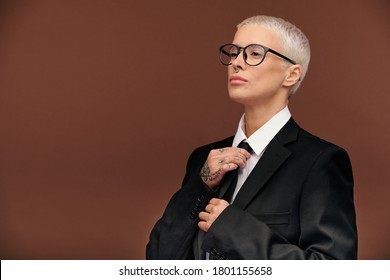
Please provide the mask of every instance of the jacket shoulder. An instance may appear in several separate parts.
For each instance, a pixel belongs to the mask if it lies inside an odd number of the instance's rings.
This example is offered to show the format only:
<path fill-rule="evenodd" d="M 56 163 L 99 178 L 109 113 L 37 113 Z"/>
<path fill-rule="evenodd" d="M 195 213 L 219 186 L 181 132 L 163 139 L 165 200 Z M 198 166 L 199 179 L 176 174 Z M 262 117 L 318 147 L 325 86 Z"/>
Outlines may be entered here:
<path fill-rule="evenodd" d="M 347 154 L 348 154 L 345 149 L 333 143 L 319 137 L 301 128 L 299 134 L 298 138 L 299 140 L 300 146 L 308 151 L 321 154 L 322 153 L 326 151 L 334 151 L 341 152 Z"/>
<path fill-rule="evenodd" d="M 340 147 L 309 132 L 302 128 L 297 124 L 293 118 L 291 118 L 275 137 L 275 141 L 282 145 L 285 145 L 290 148 L 294 150 L 296 149 L 303 153 L 317 153 L 328 149 L 345 150 Z"/>

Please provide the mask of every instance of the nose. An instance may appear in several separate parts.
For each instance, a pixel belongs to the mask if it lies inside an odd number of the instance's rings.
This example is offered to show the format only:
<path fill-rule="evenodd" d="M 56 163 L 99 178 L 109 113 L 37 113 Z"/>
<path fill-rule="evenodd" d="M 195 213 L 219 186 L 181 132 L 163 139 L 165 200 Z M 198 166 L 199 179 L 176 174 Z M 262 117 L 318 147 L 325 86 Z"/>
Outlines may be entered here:
<path fill-rule="evenodd" d="M 244 70 L 246 66 L 246 64 L 244 58 L 244 50 L 241 49 L 240 53 L 238 55 L 232 62 L 232 66 L 235 71 L 242 70 Z"/>

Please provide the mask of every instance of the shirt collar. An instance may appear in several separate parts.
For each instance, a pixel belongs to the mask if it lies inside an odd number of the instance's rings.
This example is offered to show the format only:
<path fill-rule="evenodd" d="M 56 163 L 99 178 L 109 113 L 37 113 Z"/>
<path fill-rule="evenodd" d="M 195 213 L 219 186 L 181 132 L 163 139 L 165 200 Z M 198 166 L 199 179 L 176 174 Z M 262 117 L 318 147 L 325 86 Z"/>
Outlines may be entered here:
<path fill-rule="evenodd" d="M 241 141 L 246 140 L 252 148 L 256 155 L 260 155 L 275 136 L 288 121 L 291 117 L 291 114 L 287 106 L 280 111 L 276 114 L 268 121 L 261 127 L 257 130 L 248 138 L 245 133 L 245 113 L 241 118 L 239 123 L 238 128 L 233 141 L 233 147 L 237 147 Z"/>

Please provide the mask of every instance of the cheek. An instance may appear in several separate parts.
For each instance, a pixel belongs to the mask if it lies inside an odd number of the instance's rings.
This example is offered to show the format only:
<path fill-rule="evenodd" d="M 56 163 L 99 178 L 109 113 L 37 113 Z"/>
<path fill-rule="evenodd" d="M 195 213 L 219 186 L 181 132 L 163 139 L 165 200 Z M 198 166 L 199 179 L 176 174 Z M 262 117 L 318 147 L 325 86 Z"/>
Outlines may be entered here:
<path fill-rule="evenodd" d="M 276 92 L 280 89 L 284 79 L 283 75 L 282 75 L 280 70 L 272 69 L 263 74 L 256 75 L 253 80 L 252 85 L 253 90 L 254 90 L 260 93 L 263 92 L 267 92 L 272 91 Z"/>
<path fill-rule="evenodd" d="M 249 100 L 248 101 L 252 99 L 252 97 L 256 95 L 256 90 L 253 86 L 252 84 L 247 84 L 237 87 L 239 86 L 234 86 L 228 85 L 228 91 L 230 99 L 237 102 L 241 103 L 245 100 Z"/>
<path fill-rule="evenodd" d="M 263 97 L 272 95 L 279 90 L 280 86 L 279 82 L 272 79 L 258 79 L 254 84 L 253 82 L 251 89 L 252 95 L 260 96 L 264 96 Z"/>

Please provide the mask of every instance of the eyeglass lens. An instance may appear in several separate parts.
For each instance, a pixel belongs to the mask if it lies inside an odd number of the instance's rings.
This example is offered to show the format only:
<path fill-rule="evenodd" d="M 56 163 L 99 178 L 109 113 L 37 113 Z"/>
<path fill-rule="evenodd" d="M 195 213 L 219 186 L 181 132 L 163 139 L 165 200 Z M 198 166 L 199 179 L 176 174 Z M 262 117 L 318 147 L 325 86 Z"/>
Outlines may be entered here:
<path fill-rule="evenodd" d="M 259 45 L 249 45 L 243 49 L 244 53 L 243 56 L 244 56 L 244 60 L 248 65 L 252 65 L 254 66 L 260 64 L 263 60 L 265 55 L 265 51 L 263 47 Z M 239 47 L 231 44 L 222 47 L 220 53 L 220 59 L 222 63 L 226 65 L 230 65 L 239 55 L 241 51 L 242 48 Z"/>

